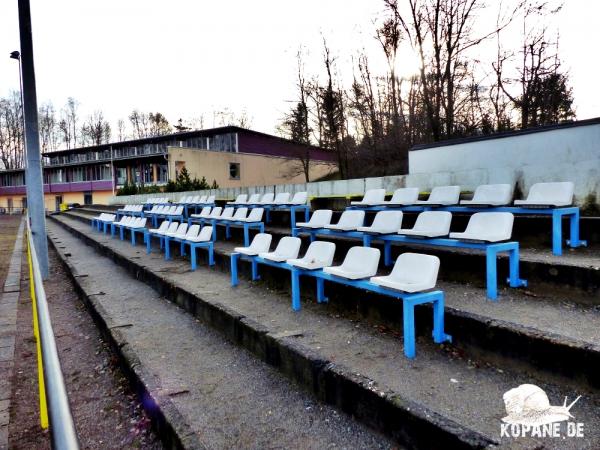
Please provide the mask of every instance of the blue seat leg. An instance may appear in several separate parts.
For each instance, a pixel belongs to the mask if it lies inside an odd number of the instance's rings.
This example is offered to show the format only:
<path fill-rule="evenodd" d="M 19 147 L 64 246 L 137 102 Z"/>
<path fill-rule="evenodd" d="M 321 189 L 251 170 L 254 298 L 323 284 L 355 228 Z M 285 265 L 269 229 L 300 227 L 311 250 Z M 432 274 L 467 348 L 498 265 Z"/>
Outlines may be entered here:
<path fill-rule="evenodd" d="M 297 237 L 299 230 L 300 229 L 296 228 L 293 227 L 291 231 L 292 238 L 293 237 Z"/>
<path fill-rule="evenodd" d="M 226 238 L 227 240 L 231 238 L 230 227 L 230 225 L 229 224 L 225 224 L 225 230 Z"/>
<path fill-rule="evenodd" d="M 119 230 L 120 232 L 120 240 L 124 240 L 124 228 L 122 225 Z"/>
<path fill-rule="evenodd" d="M 252 272 L 252 280 L 255 281 L 260 280 L 260 276 L 258 270 L 258 262 L 253 258 L 251 262 Z"/>
<path fill-rule="evenodd" d="M 414 305 L 405 301 L 403 311 L 403 325 L 404 347 L 404 352 L 406 357 L 411 359 L 415 357 L 416 352 L 415 347 L 415 335 L 414 312 Z"/>
<path fill-rule="evenodd" d="M 197 249 L 195 245 L 191 244 L 190 244 L 191 264 L 191 270 L 194 271 L 196 270 L 197 266 Z"/>
<path fill-rule="evenodd" d="M 237 263 L 240 256 L 240 254 L 238 253 L 232 253 L 230 257 L 231 277 L 231 286 L 233 286 L 234 287 L 238 285 L 238 278 Z"/>
<path fill-rule="evenodd" d="M 215 262 L 214 261 L 214 246 L 212 242 L 210 242 L 208 246 L 209 265 L 210 266 L 214 266 Z"/>
<path fill-rule="evenodd" d="M 298 311 L 301 309 L 300 296 L 300 276 L 299 271 L 292 267 L 291 274 L 292 300 L 292 308 L 294 311 Z"/>
<path fill-rule="evenodd" d="M 583 240 L 580 240 L 579 234 L 580 216 L 579 208 L 577 208 L 575 212 L 569 215 L 570 223 L 570 238 L 567 242 L 570 247 L 575 248 L 581 246 L 587 246 L 587 241 Z"/>
<path fill-rule="evenodd" d="M 249 226 L 248 224 L 244 224 L 243 226 L 244 234 L 244 244 L 247 248 L 250 244 L 249 243 Z"/>
<path fill-rule="evenodd" d="M 527 286 L 527 281 L 519 278 L 519 265 L 520 261 L 519 256 L 519 248 L 517 244 L 513 249 L 509 250 L 509 277 L 508 282 L 511 287 L 516 287 Z"/>
<path fill-rule="evenodd" d="M 372 237 L 370 234 L 366 233 L 363 236 L 363 246 L 367 247 L 371 247 Z"/>
<path fill-rule="evenodd" d="M 487 296 L 490 299 L 496 301 L 497 299 L 497 257 L 496 253 L 493 249 L 489 248 L 486 251 L 486 274 Z"/>
<path fill-rule="evenodd" d="M 184 241 L 181 241 L 180 246 L 180 255 L 182 256 L 186 256 L 185 248 L 185 244 Z"/>
<path fill-rule="evenodd" d="M 164 241 L 165 249 L 165 260 L 169 260 L 170 258 L 170 241 L 169 237 L 165 237 L 165 243 Z"/>
<path fill-rule="evenodd" d="M 135 235 L 136 231 L 132 229 L 131 232 L 131 243 L 134 247 L 136 244 L 136 240 Z"/>
<path fill-rule="evenodd" d="M 392 259 L 391 250 L 391 242 L 387 241 L 384 241 L 384 262 L 385 266 L 389 266 L 393 263 Z"/>
<path fill-rule="evenodd" d="M 436 296 L 435 298 L 432 303 L 433 303 L 433 338 L 435 343 L 451 342 L 452 340 L 451 336 L 445 333 L 444 328 L 444 307 L 445 309 L 444 293 L 442 292 L 428 294 Z"/>
<path fill-rule="evenodd" d="M 321 278 L 317 278 L 317 302 L 320 303 L 324 303 L 328 302 L 328 298 L 325 295 L 325 280 Z"/>
<path fill-rule="evenodd" d="M 151 246 L 152 236 L 149 234 L 148 233 L 146 240 L 146 253 L 149 254 L 151 253 Z"/>
<path fill-rule="evenodd" d="M 562 255 L 562 217 L 558 211 L 554 210 L 552 214 L 552 244 L 553 254 L 558 256 Z"/>

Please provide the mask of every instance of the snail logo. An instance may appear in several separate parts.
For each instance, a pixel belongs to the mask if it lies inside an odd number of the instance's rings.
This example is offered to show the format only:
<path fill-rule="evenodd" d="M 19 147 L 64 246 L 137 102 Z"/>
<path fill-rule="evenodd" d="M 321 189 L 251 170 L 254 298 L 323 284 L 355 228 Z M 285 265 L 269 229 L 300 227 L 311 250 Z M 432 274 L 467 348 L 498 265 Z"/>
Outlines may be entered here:
<path fill-rule="evenodd" d="M 543 389 L 535 385 L 529 384 L 523 384 L 506 392 L 503 396 L 507 415 L 502 418 L 501 436 L 506 437 L 562 437 L 560 423 L 566 421 L 568 422 L 566 436 L 571 437 L 583 437 L 583 423 L 576 423 L 569 420 L 574 419 L 570 411 L 581 397 L 580 396 L 567 406 L 567 400 L 566 396 L 562 406 L 551 406 L 548 397 Z"/>

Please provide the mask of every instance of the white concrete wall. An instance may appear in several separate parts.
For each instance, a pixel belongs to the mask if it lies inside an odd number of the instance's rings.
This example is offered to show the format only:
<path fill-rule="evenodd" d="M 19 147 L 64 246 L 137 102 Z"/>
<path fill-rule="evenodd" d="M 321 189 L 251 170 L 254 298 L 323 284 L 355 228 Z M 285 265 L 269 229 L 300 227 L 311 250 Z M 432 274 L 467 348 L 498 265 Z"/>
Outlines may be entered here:
<path fill-rule="evenodd" d="M 538 182 L 561 181 L 574 181 L 576 202 L 581 205 L 590 192 L 600 198 L 600 124 L 586 125 L 543 131 L 533 133 L 411 151 L 409 157 L 410 182 L 423 188 L 431 181 L 434 185 L 449 184 L 457 184 L 462 186 L 463 190 L 473 190 L 477 185 L 492 183 L 518 183 L 521 190 L 526 194 L 531 185 Z"/>
<path fill-rule="evenodd" d="M 413 151 L 409 153 L 409 175 L 295 184 L 289 184 L 222 189 L 199 192 L 154 194 L 113 197 L 108 204 L 132 204 L 139 203 L 150 197 L 162 196 L 177 201 L 184 195 L 213 193 L 219 199 L 234 199 L 239 193 L 291 192 L 307 191 L 310 196 L 338 196 L 359 195 L 372 188 L 385 188 L 390 194 L 398 187 L 418 187 L 423 192 L 429 192 L 434 186 L 460 185 L 463 191 L 473 191 L 478 185 L 494 183 L 518 183 L 525 196 L 533 182 L 573 181 L 575 185 L 575 203 L 582 205 L 588 194 L 593 193 L 600 199 L 600 123 L 546 131 Z"/>

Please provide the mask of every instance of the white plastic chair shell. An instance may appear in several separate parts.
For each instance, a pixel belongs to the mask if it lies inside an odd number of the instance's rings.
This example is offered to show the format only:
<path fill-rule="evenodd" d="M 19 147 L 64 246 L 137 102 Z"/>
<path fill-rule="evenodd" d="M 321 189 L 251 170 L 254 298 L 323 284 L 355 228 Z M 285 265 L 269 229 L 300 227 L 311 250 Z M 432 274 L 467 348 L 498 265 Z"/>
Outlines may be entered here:
<path fill-rule="evenodd" d="M 321 269 L 325 267 L 329 267 L 333 262 L 336 246 L 333 242 L 315 241 L 310 244 L 304 257 L 299 259 L 291 259 L 287 260 L 288 264 L 301 268 L 309 270 Z"/>
<path fill-rule="evenodd" d="M 358 227 L 357 230 L 362 232 L 384 234 L 396 233 L 401 227 L 403 216 L 402 211 L 378 211 L 371 226 L 367 227 Z"/>
<path fill-rule="evenodd" d="M 249 247 L 235 247 L 233 251 L 247 255 L 252 256 L 258 255 L 260 253 L 264 253 L 268 252 L 271 244 L 272 238 L 272 234 L 262 233 L 257 233 L 254 237 Z"/>
<path fill-rule="evenodd" d="M 506 212 L 480 212 L 472 215 L 469 220 L 465 232 L 459 233 L 450 233 L 449 237 L 455 239 L 472 240 L 476 241 L 495 242 L 505 241 L 510 239 L 512 235 L 514 217 L 512 213 Z"/>
<path fill-rule="evenodd" d="M 426 237 L 431 238 L 449 236 L 452 214 L 447 211 L 426 211 L 420 213 L 417 217 L 416 221 L 412 229 L 399 229 L 398 234 L 420 237 Z"/>
<path fill-rule="evenodd" d="M 359 279 L 368 278 L 374 276 L 377 272 L 380 257 L 380 253 L 379 249 L 368 247 L 361 247 L 358 246 L 350 248 L 343 262 L 340 266 L 335 266 L 325 267 L 322 271 L 336 276 L 349 279 Z"/>
<path fill-rule="evenodd" d="M 301 239 L 297 237 L 286 236 L 281 238 L 276 248 L 273 252 L 267 252 L 259 253 L 259 256 L 263 258 L 278 262 L 282 262 L 291 259 L 296 259 L 298 255 L 300 249 L 301 243 Z"/>
<path fill-rule="evenodd" d="M 370 279 L 371 283 L 387 288 L 399 291 L 410 293 L 420 292 L 432 289 L 436 286 L 440 263 L 439 258 L 435 256 L 415 253 L 402 253 L 397 259 L 391 273 L 386 276 L 377 276 Z"/>

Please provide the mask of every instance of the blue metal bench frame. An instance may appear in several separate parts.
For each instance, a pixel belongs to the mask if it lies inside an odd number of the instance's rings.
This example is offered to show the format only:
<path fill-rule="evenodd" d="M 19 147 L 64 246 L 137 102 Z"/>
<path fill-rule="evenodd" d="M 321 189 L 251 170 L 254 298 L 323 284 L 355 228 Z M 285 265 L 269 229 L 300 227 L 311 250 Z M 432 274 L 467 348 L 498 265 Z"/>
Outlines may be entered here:
<path fill-rule="evenodd" d="M 385 234 L 367 233 L 355 231 L 342 231 L 326 229 L 296 228 L 292 230 L 292 236 L 296 236 L 300 233 L 309 233 L 311 242 L 315 240 L 317 235 L 326 235 L 357 239 L 362 239 L 364 246 L 370 247 L 373 240 L 380 240 L 384 242 L 384 263 L 387 267 L 393 263 L 391 256 L 391 242 L 410 244 L 473 249 L 485 251 L 486 255 L 486 283 L 487 297 L 495 301 L 498 297 L 497 254 L 507 252 L 509 257 L 509 276 L 508 281 L 510 287 L 527 287 L 527 281 L 519 277 L 519 243 L 515 241 L 495 243 L 466 241 L 457 239 L 443 238 L 419 238 L 396 234 Z"/>
<path fill-rule="evenodd" d="M 188 204 L 184 206 L 184 213 L 186 217 L 189 217 L 189 208 L 193 208 L 194 212 L 194 214 L 196 214 L 198 210 L 198 208 L 202 209 L 204 207 L 211 207 L 211 208 L 216 206 L 216 205 L 215 201 L 211 203 L 206 203 Z"/>
<path fill-rule="evenodd" d="M 226 233 L 226 239 L 230 239 L 231 235 L 230 230 L 231 226 L 238 227 L 243 227 L 244 235 L 244 246 L 250 246 L 250 240 L 249 233 L 250 229 L 257 229 L 258 232 L 263 233 L 265 228 L 263 222 L 252 222 L 211 219 L 210 221 L 213 227 L 213 232 L 212 239 L 215 243 L 217 235 L 216 225 L 224 225 Z"/>
<path fill-rule="evenodd" d="M 258 206 L 264 208 L 265 212 L 265 222 L 270 223 L 271 219 L 270 214 L 272 210 L 290 210 L 290 225 L 292 229 L 296 227 L 296 213 L 304 211 L 304 221 L 308 223 L 310 210 L 310 206 L 305 204 L 301 205 L 289 204 L 285 204 L 271 205 L 270 204 Z"/>
<path fill-rule="evenodd" d="M 155 214 L 150 215 L 152 219 L 152 223 L 155 228 L 158 227 L 158 219 L 160 218 L 164 220 L 168 220 L 169 224 L 171 224 L 174 220 L 178 220 L 183 223 L 184 219 L 184 215 L 175 215 Z"/>
<path fill-rule="evenodd" d="M 121 211 L 117 210 L 116 215 L 116 220 L 118 220 L 123 216 L 146 217 L 144 215 L 144 211 Z"/>
<path fill-rule="evenodd" d="M 231 285 L 235 287 L 239 284 L 237 265 L 239 260 L 245 260 L 252 263 L 252 281 L 259 280 L 258 265 L 262 264 L 291 271 L 292 297 L 292 308 L 295 312 L 300 310 L 300 276 L 307 276 L 315 278 L 317 283 L 317 303 L 324 303 L 328 301 L 325 295 L 325 281 L 336 283 L 369 291 L 403 301 L 403 319 L 404 353 L 407 358 L 414 358 L 416 354 L 416 338 L 414 316 L 414 306 L 422 304 L 431 303 L 433 308 L 433 338 L 435 343 L 452 342 L 452 337 L 444 332 L 444 294 L 441 290 L 415 293 L 407 293 L 390 289 L 374 284 L 367 280 L 350 280 L 329 274 L 320 269 L 312 270 L 301 269 L 284 262 L 277 262 L 265 259 L 258 256 L 249 256 L 234 252 L 231 256 Z"/>
<path fill-rule="evenodd" d="M 358 209 L 375 212 L 387 210 L 399 210 L 409 212 L 419 212 L 432 210 L 462 213 L 493 212 L 508 212 L 519 215 L 543 215 L 552 217 L 552 251 L 554 255 L 559 256 L 563 255 L 562 242 L 562 221 L 563 217 L 568 218 L 570 222 L 570 239 L 565 241 L 571 248 L 575 248 L 583 246 L 587 246 L 587 241 L 580 239 L 579 233 L 580 211 L 579 207 L 525 208 L 527 207 L 507 206 L 471 207 L 465 206 L 429 206 L 425 205 L 421 206 L 413 205 L 415 206 L 371 206 L 367 207 L 357 206 L 351 206 L 346 209 Z"/>
<path fill-rule="evenodd" d="M 159 239 L 159 248 L 163 250 L 165 236 L 161 234 L 147 232 L 147 237 L 145 241 L 146 245 L 146 253 L 149 254 L 151 253 L 151 249 L 152 239 L 154 237 L 158 237 Z"/>
<path fill-rule="evenodd" d="M 190 252 L 191 270 L 194 271 L 197 269 L 197 248 L 205 248 L 208 250 L 209 262 L 209 266 L 213 266 L 215 264 L 214 259 L 214 245 L 213 241 L 199 242 L 193 242 L 183 239 L 175 237 L 156 235 L 153 236 L 159 236 L 161 247 L 165 249 L 165 260 L 171 260 L 170 243 L 173 242 L 179 242 L 180 246 L 180 256 L 186 256 L 185 246 L 188 245 L 190 248 Z M 151 234 L 146 242 L 147 246 L 147 253 L 150 253 L 151 243 Z M 214 228 L 213 233 L 214 235 Z"/>

